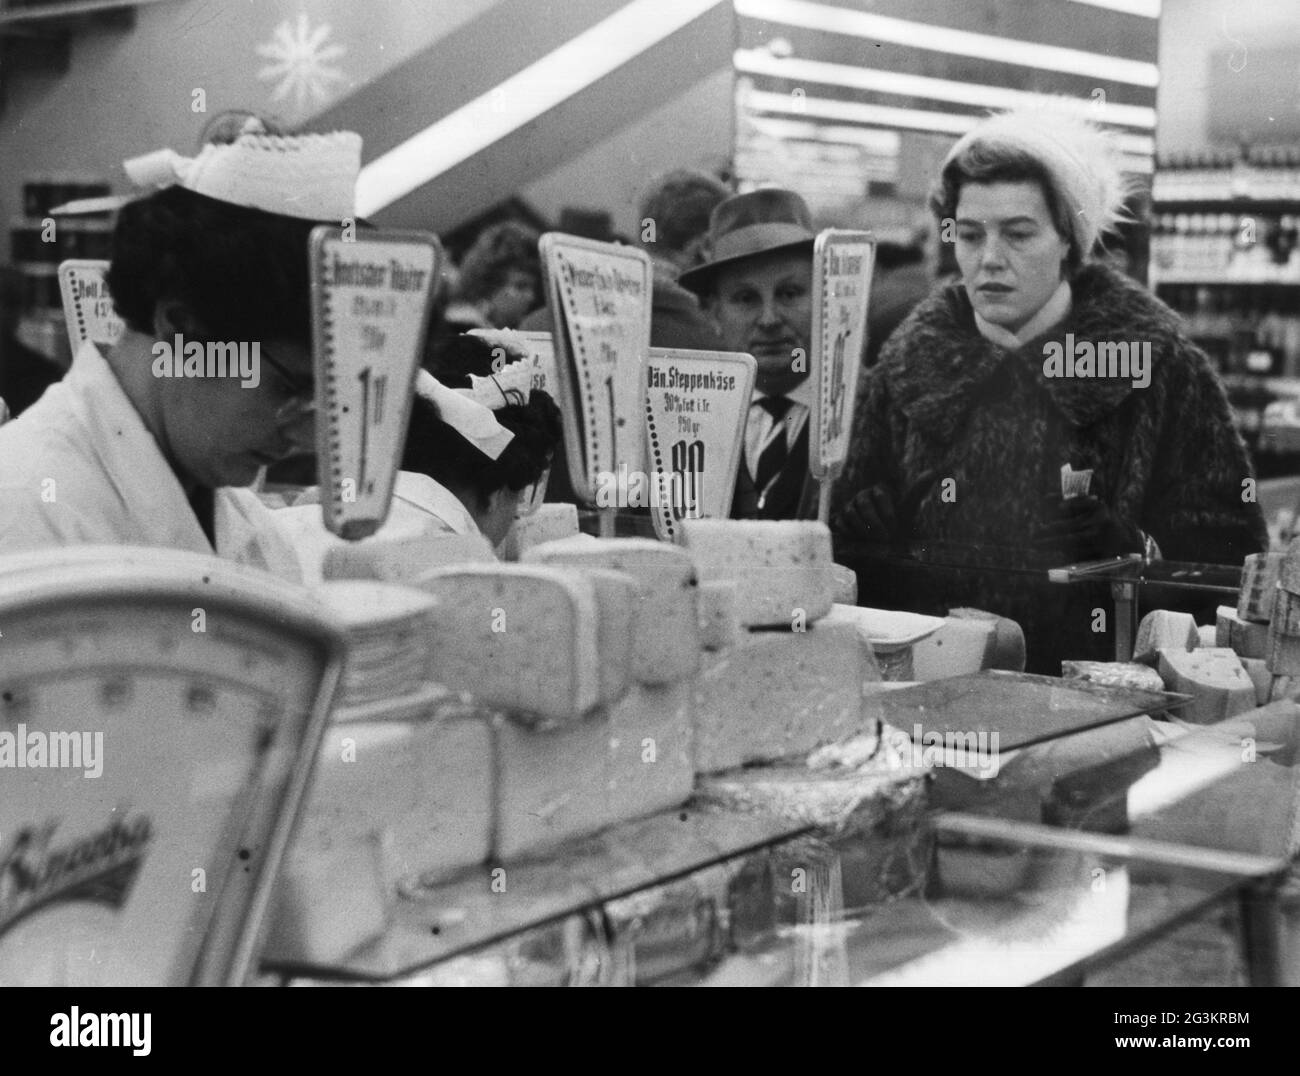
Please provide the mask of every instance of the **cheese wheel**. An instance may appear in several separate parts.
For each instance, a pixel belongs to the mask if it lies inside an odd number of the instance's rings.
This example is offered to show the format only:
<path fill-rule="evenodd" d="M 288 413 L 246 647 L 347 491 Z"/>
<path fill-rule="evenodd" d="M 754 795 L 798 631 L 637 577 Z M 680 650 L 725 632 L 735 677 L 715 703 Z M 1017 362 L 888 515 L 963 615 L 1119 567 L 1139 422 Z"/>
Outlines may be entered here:
<path fill-rule="evenodd" d="M 576 505 L 568 503 L 543 503 L 532 514 L 515 519 L 501 546 L 502 559 L 509 561 L 519 561 L 526 550 L 543 543 L 579 535 L 579 521 Z"/>
<path fill-rule="evenodd" d="M 1190 614 L 1165 610 L 1154 610 L 1143 618 L 1139 626 L 1132 660 L 1154 662 L 1159 650 L 1175 648 L 1191 651 L 1197 648 L 1200 641 L 1195 620 Z"/>
<path fill-rule="evenodd" d="M 585 535 L 538 545 L 524 552 L 524 564 L 574 568 L 605 568 L 624 572 L 638 581 L 640 588 L 633 625 L 632 670 L 635 680 L 647 684 L 665 684 L 694 676 L 700 667 L 699 578 L 692 558 L 683 549 L 657 540 L 632 538 L 594 539 Z"/>
<path fill-rule="evenodd" d="M 705 668 L 694 685 L 696 768 L 700 773 L 724 771 L 751 762 L 765 762 L 802 755 L 823 744 L 874 729 L 863 699 L 863 647 L 854 625 L 821 621 L 802 632 L 749 632 L 736 647 L 718 654 L 705 654 Z"/>
<path fill-rule="evenodd" d="M 1267 657 L 1269 642 L 1269 628 L 1267 624 L 1245 620 L 1239 617 L 1233 608 L 1221 605 L 1216 611 L 1215 646 L 1232 648 L 1240 657 L 1263 659 Z"/>
<path fill-rule="evenodd" d="M 834 600 L 836 583 L 832 568 L 832 549 L 829 528 L 817 521 L 685 520 L 682 525 L 684 547 L 695 559 L 702 581 L 731 580 L 737 584 L 737 614 L 742 624 L 753 627 L 790 627 L 796 623 L 811 624 L 829 613 Z"/>
<path fill-rule="evenodd" d="M 577 719 L 602 701 L 601 692 L 598 606 L 592 581 L 576 572 L 535 566 L 501 564 L 494 566 L 468 565 L 439 569 L 423 574 L 415 583 L 440 601 L 431 632 L 430 677 L 450 688 L 470 692 L 480 703 L 559 722 Z"/>
<path fill-rule="evenodd" d="M 1260 553 L 1247 556 L 1243 566 L 1243 579 L 1237 606 L 1237 616 L 1243 620 L 1267 623 L 1271 619 L 1282 558 L 1281 553 Z"/>
<path fill-rule="evenodd" d="M 1176 716 L 1193 724 L 1210 724 L 1255 708 L 1255 686 L 1235 653 L 1227 649 L 1211 648 L 1189 651 L 1169 647 L 1158 652 L 1158 668 L 1167 690 L 1193 695 L 1192 702 L 1176 710 Z"/>

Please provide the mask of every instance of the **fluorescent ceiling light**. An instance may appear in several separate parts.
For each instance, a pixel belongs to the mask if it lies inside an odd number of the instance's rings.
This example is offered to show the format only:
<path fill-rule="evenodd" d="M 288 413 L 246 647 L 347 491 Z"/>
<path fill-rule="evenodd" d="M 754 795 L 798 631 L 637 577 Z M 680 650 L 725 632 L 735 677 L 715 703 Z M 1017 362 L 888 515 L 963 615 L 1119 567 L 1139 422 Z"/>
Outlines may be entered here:
<path fill-rule="evenodd" d="M 365 218 L 471 157 L 598 81 L 716 6 L 724 0 L 635 0 L 495 87 L 371 161 L 361 169 L 356 188 L 357 214 Z"/>
<path fill-rule="evenodd" d="M 1161 13 L 1161 0 L 1072 0 L 1074 2 L 1153 19 L 1158 19 Z"/>
<path fill-rule="evenodd" d="M 872 40 L 945 53 L 1150 87 L 1158 86 L 1159 78 L 1156 64 L 1112 57 L 1107 55 L 953 29 L 800 0 L 734 0 L 739 15 L 775 23 L 859 37 Z"/>
<path fill-rule="evenodd" d="M 1009 88 L 971 83 L 795 58 L 779 58 L 762 49 L 736 50 L 734 57 L 735 67 L 744 73 L 841 86 L 849 88 L 1002 109 L 1041 99 L 1047 96 Z M 1154 129 L 1156 125 L 1155 108 L 1107 102 L 1100 106 L 1090 100 L 1052 94 L 1052 101 L 1080 113 L 1092 115 L 1106 123 Z"/>

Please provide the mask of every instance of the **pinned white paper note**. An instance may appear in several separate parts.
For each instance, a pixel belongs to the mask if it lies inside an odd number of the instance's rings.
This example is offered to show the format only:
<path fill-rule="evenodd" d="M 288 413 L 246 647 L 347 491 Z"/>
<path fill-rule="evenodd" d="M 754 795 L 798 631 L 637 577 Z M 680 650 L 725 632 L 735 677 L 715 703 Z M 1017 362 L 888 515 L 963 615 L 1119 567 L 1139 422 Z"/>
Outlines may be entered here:
<path fill-rule="evenodd" d="M 70 344 L 74 355 L 87 340 L 99 346 L 111 347 L 119 341 L 125 328 L 124 322 L 115 312 L 105 279 L 110 263 L 104 260 L 66 260 L 59 265 L 58 275 L 64 313 Z"/>

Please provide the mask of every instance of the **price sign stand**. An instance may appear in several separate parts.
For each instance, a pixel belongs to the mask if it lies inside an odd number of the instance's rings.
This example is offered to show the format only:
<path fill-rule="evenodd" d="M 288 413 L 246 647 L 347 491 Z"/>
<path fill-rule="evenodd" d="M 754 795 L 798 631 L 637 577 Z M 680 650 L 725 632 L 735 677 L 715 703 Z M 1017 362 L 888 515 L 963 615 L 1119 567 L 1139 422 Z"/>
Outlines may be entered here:
<path fill-rule="evenodd" d="M 545 391 L 554 399 L 559 392 L 553 338 L 551 332 L 531 331 L 526 332 L 509 330 L 510 337 L 517 339 L 529 351 L 533 367 L 532 389 Z M 471 329 L 468 334 L 493 342 L 502 334 L 503 330 L 483 329 Z M 512 360 L 502 347 L 500 357 L 503 364 Z M 494 364 L 498 356 L 494 356 Z"/>
<path fill-rule="evenodd" d="M 545 268 L 548 301 L 554 322 L 555 363 L 571 481 L 576 494 L 593 504 L 601 474 L 644 473 L 646 453 L 645 425 L 646 361 L 649 345 L 652 270 L 650 260 L 643 250 L 556 233 L 543 234 L 539 246 Z M 599 527 L 601 536 L 614 536 L 615 507 L 600 510 Z"/>
<path fill-rule="evenodd" d="M 847 456 L 861 358 L 866 340 L 868 306 L 875 258 L 875 239 L 870 232 L 829 229 L 819 233 L 814 246 L 814 296 L 812 356 L 810 378 L 815 394 L 811 417 L 809 460 L 811 474 L 819 480 L 818 520 L 828 523 L 832 485 Z"/>
<path fill-rule="evenodd" d="M 317 420 L 317 446 L 325 524 L 332 533 L 353 541 L 372 535 L 386 520 L 409 420 L 411 401 L 442 257 L 437 237 L 424 232 L 368 231 L 346 240 L 340 227 L 321 226 L 313 229 L 309 242 Z"/>
<path fill-rule="evenodd" d="M 753 357 L 742 353 L 651 348 L 648 361 L 646 423 L 651 472 L 656 496 L 652 506 L 652 521 L 658 538 L 673 541 L 681 539 L 680 521 L 685 518 L 725 518 L 729 517 L 757 365 Z"/>
<path fill-rule="evenodd" d="M 71 349 L 74 356 L 87 341 L 103 347 L 111 347 L 120 340 L 125 327 L 121 318 L 116 315 L 105 279 L 110 263 L 104 260 L 66 260 L 59 265 L 58 274 L 63 308 Z"/>

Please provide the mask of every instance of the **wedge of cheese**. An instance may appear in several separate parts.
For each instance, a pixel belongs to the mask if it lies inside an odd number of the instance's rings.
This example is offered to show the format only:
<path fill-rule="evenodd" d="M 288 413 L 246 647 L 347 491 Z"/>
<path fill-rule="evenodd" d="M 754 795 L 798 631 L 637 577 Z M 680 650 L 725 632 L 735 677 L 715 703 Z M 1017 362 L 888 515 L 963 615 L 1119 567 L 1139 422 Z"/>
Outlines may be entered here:
<path fill-rule="evenodd" d="M 1245 558 L 1243 569 L 1243 579 L 1237 607 L 1237 616 L 1243 620 L 1267 623 L 1271 619 L 1282 558 L 1282 553 L 1260 553 L 1250 555 Z"/>
<path fill-rule="evenodd" d="M 573 721 L 603 701 L 599 661 L 597 602 L 592 581 L 576 572 L 533 566 L 503 564 L 489 567 L 473 565 L 436 569 L 421 576 L 414 584 L 439 599 L 438 613 L 433 620 L 430 677 L 452 689 L 470 692 L 480 703 L 555 721 Z"/>
<path fill-rule="evenodd" d="M 1231 648 L 1242 658 L 1266 658 L 1268 651 L 1269 628 L 1267 624 L 1245 620 L 1239 617 L 1233 607 L 1221 606 L 1216 609 L 1215 646 L 1222 648 Z"/>
<path fill-rule="evenodd" d="M 1159 650 L 1169 649 L 1195 650 L 1199 644 L 1199 636 L 1194 618 L 1190 614 L 1165 610 L 1155 610 L 1145 616 L 1139 624 L 1133 655 L 1133 661 L 1155 663 Z"/>
<path fill-rule="evenodd" d="M 1062 679 L 1075 679 L 1112 686 L 1155 691 L 1165 691 L 1164 682 L 1158 672 L 1147 665 L 1139 663 L 1086 661 L 1082 660 L 1067 660 L 1062 662 Z"/>
<path fill-rule="evenodd" d="M 1229 649 L 1208 648 L 1190 651 L 1169 647 L 1158 652 L 1158 669 L 1167 690 L 1193 695 L 1192 702 L 1176 711 L 1178 717 L 1194 724 L 1210 724 L 1255 708 L 1255 686 L 1235 653 Z"/>
<path fill-rule="evenodd" d="M 997 643 L 997 624 L 991 620 L 963 620 L 949 617 L 937 631 L 918 641 L 913 648 L 913 677 L 918 681 L 927 681 L 976 672 L 992 667 Z"/>
<path fill-rule="evenodd" d="M 702 581 L 731 580 L 737 584 L 737 615 L 743 625 L 754 627 L 790 627 L 796 623 L 811 624 L 828 614 L 835 597 L 836 584 L 832 566 L 832 549 L 829 528 L 817 521 L 685 520 L 682 526 L 684 548 L 696 559 Z"/>
<path fill-rule="evenodd" d="M 502 559 L 509 561 L 519 561 L 526 550 L 546 542 L 572 537 L 580 534 L 577 506 L 569 503 L 543 503 L 531 514 L 517 519 L 512 525 L 501 546 Z"/>
<path fill-rule="evenodd" d="M 610 823 L 607 790 L 610 772 L 610 723 L 606 709 L 599 708 L 580 720 L 556 727 L 535 728 L 508 717 L 495 723 L 496 784 L 493 859 L 500 861 L 537 857 L 562 842 L 601 829 Z"/>
<path fill-rule="evenodd" d="M 820 626 L 835 624 L 846 624 L 852 626 L 858 638 L 861 654 L 864 692 L 878 685 L 883 677 L 881 666 L 878 660 L 874 633 L 876 626 L 872 618 L 873 611 L 856 606 L 833 603 L 830 613 L 816 623 Z"/>
<path fill-rule="evenodd" d="M 611 822 L 637 818 L 680 805 L 691 797 L 695 780 L 694 757 L 694 729 L 690 680 L 671 685 L 635 685 L 629 693 L 609 708 L 610 740 L 610 764 L 608 784 L 608 809 Z"/>
<path fill-rule="evenodd" d="M 1273 674 L 1269 671 L 1266 660 L 1242 657 L 1242 664 L 1255 687 L 1256 704 L 1262 706 L 1269 702 L 1273 684 Z"/>
<path fill-rule="evenodd" d="M 853 624 L 820 622 L 812 625 L 804 632 L 749 631 L 738 646 L 718 654 L 705 654 L 705 667 L 694 685 L 696 769 L 702 773 L 721 772 L 747 763 L 772 761 L 803 755 L 820 745 L 870 730 L 873 724 L 863 701 L 863 648 Z"/>
<path fill-rule="evenodd" d="M 996 632 L 993 656 L 989 668 L 1023 672 L 1027 658 L 1025 637 L 1022 627 L 1015 621 L 987 611 L 973 608 L 952 608 L 949 613 L 950 617 L 962 620 L 991 620 L 995 624 Z"/>
<path fill-rule="evenodd" d="M 637 580 L 640 588 L 634 612 L 632 666 L 634 679 L 647 685 L 666 684 L 695 675 L 700 664 L 699 579 L 693 560 L 682 548 L 650 539 L 625 538 L 599 539 L 582 536 L 538 545 L 526 551 L 522 560 L 525 564 L 573 568 L 603 568 L 624 572 Z"/>
<path fill-rule="evenodd" d="M 488 540 L 481 535 L 425 534 L 419 536 L 388 539 L 381 535 L 361 542 L 331 545 L 324 555 L 322 574 L 324 579 L 371 579 L 392 582 L 410 582 L 423 573 L 437 567 L 467 563 L 496 564 L 497 559 Z"/>

